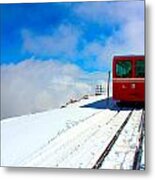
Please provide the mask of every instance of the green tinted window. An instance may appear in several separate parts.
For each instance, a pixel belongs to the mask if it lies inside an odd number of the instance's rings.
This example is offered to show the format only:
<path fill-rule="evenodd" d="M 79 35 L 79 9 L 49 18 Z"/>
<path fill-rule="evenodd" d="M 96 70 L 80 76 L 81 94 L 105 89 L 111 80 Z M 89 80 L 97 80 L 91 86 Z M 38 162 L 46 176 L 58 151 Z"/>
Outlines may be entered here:
<path fill-rule="evenodd" d="M 116 65 L 116 75 L 119 77 L 131 77 L 132 72 L 132 68 L 131 61 L 118 61 Z"/>
<path fill-rule="evenodd" d="M 144 61 L 140 60 L 136 61 L 136 77 L 144 77 L 145 73 L 145 66 Z"/>

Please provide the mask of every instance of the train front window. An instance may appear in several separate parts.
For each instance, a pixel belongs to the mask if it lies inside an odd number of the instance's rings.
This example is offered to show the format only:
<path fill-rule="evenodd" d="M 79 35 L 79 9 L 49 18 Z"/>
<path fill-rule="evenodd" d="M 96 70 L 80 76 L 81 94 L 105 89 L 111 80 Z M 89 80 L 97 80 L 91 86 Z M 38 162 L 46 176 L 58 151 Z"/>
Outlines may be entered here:
<path fill-rule="evenodd" d="M 140 60 L 137 60 L 136 63 L 136 77 L 144 77 L 145 75 L 145 68 L 144 61 Z"/>
<path fill-rule="evenodd" d="M 132 66 L 131 61 L 127 60 L 129 61 L 118 61 L 116 64 L 116 73 L 117 77 L 123 77 L 121 78 L 131 77 L 132 73 Z"/>

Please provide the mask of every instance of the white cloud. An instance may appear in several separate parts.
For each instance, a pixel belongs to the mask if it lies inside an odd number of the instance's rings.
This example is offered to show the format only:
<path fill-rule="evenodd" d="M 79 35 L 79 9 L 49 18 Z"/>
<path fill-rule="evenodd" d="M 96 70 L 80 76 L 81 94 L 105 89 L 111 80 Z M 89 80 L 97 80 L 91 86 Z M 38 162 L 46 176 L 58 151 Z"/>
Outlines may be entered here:
<path fill-rule="evenodd" d="M 121 1 L 113 2 L 115 1 L 111 2 L 92 2 L 80 3 L 74 7 L 74 11 L 77 16 L 82 18 L 82 19 L 100 24 L 110 23 L 123 23 L 128 21 L 132 21 L 133 19 L 142 20 L 144 19 L 144 1 Z"/>
<path fill-rule="evenodd" d="M 90 66 L 98 68 L 100 70 L 109 67 L 111 70 L 111 65 L 112 59 L 114 55 L 142 54 L 144 54 L 144 2 L 137 1 L 133 2 L 110 2 L 104 3 L 100 2 L 90 3 L 91 2 L 86 3 L 82 3 L 77 6 L 76 5 L 74 10 L 77 16 L 81 18 L 81 20 L 86 21 L 88 24 L 93 22 L 100 25 L 101 28 L 104 28 L 108 23 L 112 27 L 119 24 L 119 28 L 114 30 L 110 36 L 104 37 L 104 33 L 100 35 L 100 39 L 99 37 L 95 40 L 86 45 L 80 55 L 86 58 L 84 59 L 88 59 Z M 88 64 L 88 62 L 85 63 Z"/>
<path fill-rule="evenodd" d="M 72 98 L 78 98 L 86 94 L 94 92 L 94 84 L 100 83 L 104 82 L 105 77 L 103 73 L 92 73 L 90 74 L 83 71 L 75 65 L 71 64 L 63 64 L 55 60 L 50 60 L 44 61 L 31 58 L 17 64 L 3 65 L 1 67 L 1 119 L 9 117 L 37 112 L 59 107 L 64 104 Z"/>
<path fill-rule="evenodd" d="M 76 54 L 76 50 L 79 36 L 80 35 L 80 31 L 70 24 L 62 24 L 57 28 L 56 28 L 54 32 L 48 34 L 36 35 L 32 32 L 26 29 L 22 31 L 23 45 L 23 50 L 30 53 L 37 55 L 46 56 L 58 56 L 63 55 L 68 57 L 72 57 Z"/>
<path fill-rule="evenodd" d="M 63 59 L 67 59 L 71 62 L 77 62 L 79 56 L 85 69 L 91 69 L 92 67 L 99 70 L 106 69 L 111 69 L 111 61 L 114 55 L 120 54 L 124 55 L 129 54 L 144 54 L 144 1 L 126 1 L 124 2 L 93 2 L 77 3 L 72 7 L 73 9 L 72 14 L 74 18 L 78 19 L 79 24 L 72 24 L 66 20 L 66 23 L 61 24 L 52 32 L 47 35 L 47 34 L 38 35 L 28 30 L 22 30 L 23 44 L 23 50 L 32 54 L 38 57 L 51 57 L 49 56 L 57 57 Z M 103 29 L 108 25 L 113 28 L 111 35 L 107 36 L 104 32 L 100 34 L 96 34 L 96 38 L 91 41 L 87 41 L 85 34 L 85 28 L 87 29 L 91 23 L 91 26 L 95 26 L 95 24 L 99 24 L 98 28 Z M 115 25 L 119 27 L 115 29 Z"/>

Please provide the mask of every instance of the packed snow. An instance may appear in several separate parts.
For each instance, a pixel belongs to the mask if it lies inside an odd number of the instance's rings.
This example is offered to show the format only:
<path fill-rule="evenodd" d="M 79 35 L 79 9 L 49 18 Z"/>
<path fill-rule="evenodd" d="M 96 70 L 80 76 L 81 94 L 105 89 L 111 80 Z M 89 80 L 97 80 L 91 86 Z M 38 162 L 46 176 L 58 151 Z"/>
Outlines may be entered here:
<path fill-rule="evenodd" d="M 43 167 L 77 168 L 92 168 L 122 124 L 131 111 L 131 109 L 123 109 L 121 112 L 120 110 L 110 98 L 107 102 L 105 94 L 98 96 L 89 96 L 89 98 L 81 99 L 77 102 L 68 104 L 61 108 L 40 113 L 5 119 L 1 121 L 1 166 Z M 107 157 L 101 168 L 105 169 L 110 168 L 117 169 L 118 167 L 124 169 L 131 169 L 131 162 L 134 158 L 134 154 L 139 135 L 137 129 L 140 122 L 140 116 L 142 112 L 141 110 L 135 110 L 130 123 L 127 124 L 122 132 L 122 136 L 118 139 L 117 143 Z M 124 158 L 128 159 L 122 166 L 117 166 L 116 163 L 121 164 L 124 159 L 122 152 L 126 153 L 129 156 Z M 119 145 L 124 142 L 123 146 Z M 125 146 L 124 150 L 121 149 Z M 115 163 L 114 160 L 118 160 Z"/>
<path fill-rule="evenodd" d="M 73 126 L 74 126 L 88 118 L 94 114 L 102 110 L 99 109 L 87 108 L 79 108 L 79 105 L 82 106 L 86 104 L 92 103 L 96 101 L 96 100 L 93 96 L 88 99 L 70 105 L 66 108 L 52 110 L 35 114 L 31 114 L 18 117 L 11 118 L 5 119 L 1 121 L 1 166 L 18 166 L 21 161 L 29 156 L 39 149 L 45 146 L 50 141 L 58 136 Z M 105 98 L 105 94 L 104 96 L 97 97 L 97 101 Z"/>
<path fill-rule="evenodd" d="M 127 124 L 121 133 L 121 134 L 116 142 L 113 147 L 109 154 L 105 159 L 101 167 L 103 169 L 132 169 L 134 161 L 135 153 L 139 145 L 139 140 L 141 133 L 140 129 L 139 128 L 140 122 L 141 120 L 142 110 L 134 110 L 129 122 Z"/>

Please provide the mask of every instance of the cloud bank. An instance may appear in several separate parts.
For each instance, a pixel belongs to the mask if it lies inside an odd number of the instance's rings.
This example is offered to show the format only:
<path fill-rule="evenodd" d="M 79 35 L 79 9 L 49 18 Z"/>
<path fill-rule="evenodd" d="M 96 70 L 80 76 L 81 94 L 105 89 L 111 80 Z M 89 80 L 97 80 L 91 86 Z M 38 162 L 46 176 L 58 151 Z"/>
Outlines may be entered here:
<path fill-rule="evenodd" d="M 32 58 L 16 64 L 2 65 L 1 70 L 1 119 L 9 117 L 15 116 L 37 112 L 59 107 L 67 102 L 71 99 L 79 98 L 85 94 L 94 93 L 94 87 L 96 83 L 104 83 L 105 74 L 101 73 L 94 73 L 90 74 L 86 72 L 81 70 L 78 66 L 71 64 L 63 64 L 58 61 L 54 60 L 48 60 L 44 61 Z"/>

